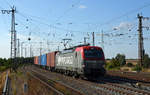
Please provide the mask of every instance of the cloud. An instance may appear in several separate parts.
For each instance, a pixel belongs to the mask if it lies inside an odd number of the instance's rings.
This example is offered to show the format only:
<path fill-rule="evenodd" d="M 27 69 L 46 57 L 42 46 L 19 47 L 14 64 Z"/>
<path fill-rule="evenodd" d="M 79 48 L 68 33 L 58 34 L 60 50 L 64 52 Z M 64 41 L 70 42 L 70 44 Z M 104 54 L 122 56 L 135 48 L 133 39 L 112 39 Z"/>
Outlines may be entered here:
<path fill-rule="evenodd" d="M 80 5 L 79 7 L 80 9 L 84 9 L 88 7 L 84 5 Z"/>
<path fill-rule="evenodd" d="M 120 30 L 129 29 L 134 25 L 132 23 L 126 22 L 121 22 L 118 26 L 114 27 L 113 26 L 113 30 Z"/>

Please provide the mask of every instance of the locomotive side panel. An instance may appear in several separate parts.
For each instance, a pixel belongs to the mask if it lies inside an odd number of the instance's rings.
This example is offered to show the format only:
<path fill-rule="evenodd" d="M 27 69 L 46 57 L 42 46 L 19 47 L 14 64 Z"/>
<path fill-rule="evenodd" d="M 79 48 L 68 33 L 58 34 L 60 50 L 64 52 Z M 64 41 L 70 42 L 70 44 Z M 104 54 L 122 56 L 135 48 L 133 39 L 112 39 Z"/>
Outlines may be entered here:
<path fill-rule="evenodd" d="M 77 65 L 74 61 L 74 56 L 75 58 L 74 53 L 59 53 L 57 54 L 56 55 L 56 64 L 55 68 L 57 69 L 61 69 L 66 70 L 75 71 L 76 69 L 74 68 L 77 68 Z"/>
<path fill-rule="evenodd" d="M 80 51 L 76 51 L 74 61 L 77 65 L 77 70 L 78 74 L 83 74 L 84 72 L 83 73 L 83 68 L 84 64 L 83 66 L 84 63 L 81 52 Z"/>

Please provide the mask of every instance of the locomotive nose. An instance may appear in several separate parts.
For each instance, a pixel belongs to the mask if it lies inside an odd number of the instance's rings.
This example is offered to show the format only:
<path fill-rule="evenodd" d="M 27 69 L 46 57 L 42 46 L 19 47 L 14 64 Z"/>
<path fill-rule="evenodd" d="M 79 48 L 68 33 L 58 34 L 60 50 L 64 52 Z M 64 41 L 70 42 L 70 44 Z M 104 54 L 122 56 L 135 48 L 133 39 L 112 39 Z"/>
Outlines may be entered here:
<path fill-rule="evenodd" d="M 85 60 L 84 63 L 85 67 L 88 68 L 98 69 L 104 67 L 105 62 L 102 60 Z"/>

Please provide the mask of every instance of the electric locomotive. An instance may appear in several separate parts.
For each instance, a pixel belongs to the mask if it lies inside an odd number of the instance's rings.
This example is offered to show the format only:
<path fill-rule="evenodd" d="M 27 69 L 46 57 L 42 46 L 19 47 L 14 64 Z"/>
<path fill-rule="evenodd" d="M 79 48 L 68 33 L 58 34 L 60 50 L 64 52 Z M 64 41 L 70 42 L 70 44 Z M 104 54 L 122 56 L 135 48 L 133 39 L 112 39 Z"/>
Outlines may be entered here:
<path fill-rule="evenodd" d="M 66 74 L 78 76 L 82 76 L 82 75 L 86 77 L 90 77 L 92 76 L 97 77 L 101 75 L 103 75 L 107 72 L 106 71 L 104 68 L 105 63 L 105 59 L 104 54 L 102 48 L 101 48 L 97 46 L 81 45 L 79 46 L 78 46 L 71 48 L 65 50 L 57 53 L 56 55 L 56 59 L 55 68 L 56 70 Z"/>

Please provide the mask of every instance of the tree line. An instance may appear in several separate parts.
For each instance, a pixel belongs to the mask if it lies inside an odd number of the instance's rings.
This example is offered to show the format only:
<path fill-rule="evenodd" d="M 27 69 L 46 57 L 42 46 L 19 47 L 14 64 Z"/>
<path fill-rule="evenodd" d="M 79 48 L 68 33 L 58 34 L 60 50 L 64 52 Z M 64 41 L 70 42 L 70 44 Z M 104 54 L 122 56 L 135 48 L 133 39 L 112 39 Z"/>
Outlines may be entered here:
<path fill-rule="evenodd" d="M 33 62 L 33 58 L 25 58 L 21 57 L 21 58 L 12 59 L 8 58 L 10 59 L 2 58 L 0 58 L 0 71 L 3 71 L 9 68 L 13 68 L 15 65 L 15 68 L 22 64 L 34 63 Z"/>
<path fill-rule="evenodd" d="M 123 66 L 132 67 L 133 70 L 136 71 L 142 71 L 140 70 L 150 68 L 150 58 L 148 54 L 145 54 L 143 58 L 143 63 L 140 67 L 139 63 L 134 66 L 132 63 L 126 63 L 126 56 L 123 54 L 117 54 L 116 57 L 113 58 L 109 61 L 111 62 L 107 62 L 105 67 L 106 67 L 107 70 L 119 70 L 121 66 L 122 68 Z"/>

